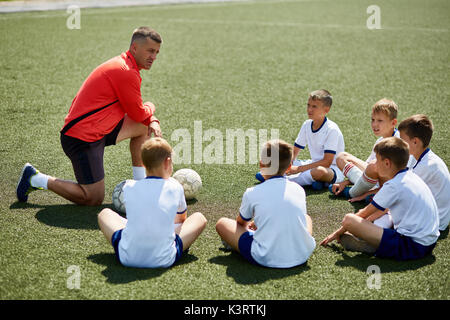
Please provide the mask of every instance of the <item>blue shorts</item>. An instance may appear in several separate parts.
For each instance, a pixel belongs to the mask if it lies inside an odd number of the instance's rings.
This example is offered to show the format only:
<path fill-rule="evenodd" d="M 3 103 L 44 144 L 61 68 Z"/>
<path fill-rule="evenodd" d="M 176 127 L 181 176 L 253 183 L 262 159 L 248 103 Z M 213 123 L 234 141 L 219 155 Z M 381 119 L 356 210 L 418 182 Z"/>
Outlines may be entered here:
<path fill-rule="evenodd" d="M 261 266 L 251 255 L 251 247 L 253 240 L 253 236 L 254 232 L 248 231 L 244 233 L 243 233 L 239 239 L 238 243 L 238 247 L 241 255 L 251 263 L 255 265 Z"/>
<path fill-rule="evenodd" d="M 111 240 L 115 253 L 117 260 L 120 262 L 119 250 L 118 249 L 119 243 L 121 239 L 123 229 L 116 231 L 112 236 L 112 240 Z M 172 266 L 181 259 L 183 252 L 183 244 L 182 240 L 177 233 L 176 235 L 175 233 L 175 241 L 174 239 L 176 249 L 177 251 L 175 260 Z M 187 249 L 186 252 L 188 251 Z"/>
<path fill-rule="evenodd" d="M 416 242 L 411 238 L 407 236 L 402 235 L 393 229 L 384 229 L 381 241 L 379 246 L 376 252 L 375 251 L 375 256 L 383 258 L 392 258 L 398 260 L 405 260 L 420 259 L 430 254 L 435 247 L 436 243 L 429 246 L 425 246 L 420 244 Z"/>

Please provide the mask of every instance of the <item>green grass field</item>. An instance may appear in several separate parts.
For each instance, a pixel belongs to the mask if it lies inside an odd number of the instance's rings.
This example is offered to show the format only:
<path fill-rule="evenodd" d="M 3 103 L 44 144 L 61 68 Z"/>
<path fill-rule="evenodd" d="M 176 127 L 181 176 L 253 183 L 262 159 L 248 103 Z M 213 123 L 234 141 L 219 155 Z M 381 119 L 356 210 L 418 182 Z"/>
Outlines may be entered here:
<path fill-rule="evenodd" d="M 450 81 L 450 4 L 447 0 L 419 1 L 376 1 L 381 10 L 381 30 L 368 30 L 366 9 L 374 1 L 348 0 L 342 1 L 267 1 L 94 9 L 81 9 L 81 30 L 70 30 L 66 27 L 67 13 L 62 11 L 1 14 L 0 105 L 0 190 L 0 299 L 266 299 L 273 300 L 322 299 L 450 299 L 450 240 L 445 233 L 430 257 L 412 262 L 397 262 L 344 251 L 338 243 L 326 249 L 318 246 L 306 265 L 288 270 L 274 270 L 252 266 L 237 254 L 224 251 L 214 226 L 221 216 L 236 217 L 244 190 L 255 184 L 256 164 L 177 164 L 174 169 L 189 167 L 197 171 L 203 179 L 203 188 L 197 200 L 189 204 L 188 212 L 201 211 L 208 219 L 207 228 L 180 264 L 170 269 L 145 270 L 122 267 L 116 262 L 113 251 L 99 230 L 96 216 L 102 207 L 111 207 L 111 192 L 119 181 L 132 177 L 128 143 L 124 142 L 105 151 L 106 194 L 104 206 L 89 208 L 76 206 L 46 191 L 32 193 L 27 204 L 16 203 L 15 188 L 23 163 L 30 162 L 42 172 L 66 179 L 74 180 L 71 164 L 60 147 L 59 132 L 71 102 L 83 81 L 98 64 L 127 50 L 132 29 L 147 24 L 160 32 L 164 40 L 158 59 L 150 72 L 142 72 L 142 96 L 156 105 L 164 136 L 170 143 L 173 130 L 186 127 L 193 136 L 194 121 L 202 121 L 203 130 L 216 129 L 225 135 L 227 129 L 278 129 L 282 139 L 293 142 L 306 116 L 307 94 L 314 89 L 325 88 L 331 91 L 334 101 L 329 117 L 339 125 L 344 135 L 347 151 L 366 159 L 376 138 L 370 130 L 370 110 L 374 102 L 384 97 L 392 98 L 399 106 L 399 121 L 414 113 L 426 113 L 436 125 L 431 147 L 446 163 L 450 164 L 448 115 L 450 102 L 448 88 Z M 316 244 L 339 226 L 344 215 L 361 207 L 333 197 L 327 192 L 307 191 L 307 208 L 312 218 Z M 380 290 L 369 289 L 367 267 L 378 265 L 382 276 Z M 69 289 L 66 284 L 72 274 L 67 272 L 70 266 L 80 267 L 80 289 Z M 305 150 L 299 158 L 310 158 Z"/>

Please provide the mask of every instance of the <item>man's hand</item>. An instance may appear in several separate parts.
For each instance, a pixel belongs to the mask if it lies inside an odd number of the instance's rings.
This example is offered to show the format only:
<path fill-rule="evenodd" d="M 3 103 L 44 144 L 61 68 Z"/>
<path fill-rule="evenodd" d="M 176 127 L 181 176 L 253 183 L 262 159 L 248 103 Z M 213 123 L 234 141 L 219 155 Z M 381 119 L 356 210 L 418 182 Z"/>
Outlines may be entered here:
<path fill-rule="evenodd" d="M 156 137 L 162 137 L 162 132 L 160 126 L 160 124 L 156 121 L 154 121 L 150 123 L 149 127 L 149 131 L 148 133 L 150 138 L 153 132 L 155 136 Z"/>

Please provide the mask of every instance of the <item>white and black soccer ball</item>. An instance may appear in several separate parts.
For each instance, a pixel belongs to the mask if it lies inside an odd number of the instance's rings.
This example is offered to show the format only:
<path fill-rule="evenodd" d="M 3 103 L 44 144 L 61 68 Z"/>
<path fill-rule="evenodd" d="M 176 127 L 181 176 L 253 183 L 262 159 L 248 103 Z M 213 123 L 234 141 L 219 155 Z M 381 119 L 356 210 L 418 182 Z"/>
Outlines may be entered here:
<path fill-rule="evenodd" d="M 128 180 L 124 180 L 120 182 L 115 186 L 115 187 L 112 194 L 112 203 L 115 210 L 116 211 L 125 214 L 126 212 L 124 200 L 123 186 L 125 185 Z"/>
<path fill-rule="evenodd" d="M 176 179 L 183 187 L 186 200 L 195 199 L 199 192 L 202 187 L 202 181 L 200 175 L 195 171 L 191 169 L 185 168 L 177 171 L 173 174 L 173 178 Z"/>

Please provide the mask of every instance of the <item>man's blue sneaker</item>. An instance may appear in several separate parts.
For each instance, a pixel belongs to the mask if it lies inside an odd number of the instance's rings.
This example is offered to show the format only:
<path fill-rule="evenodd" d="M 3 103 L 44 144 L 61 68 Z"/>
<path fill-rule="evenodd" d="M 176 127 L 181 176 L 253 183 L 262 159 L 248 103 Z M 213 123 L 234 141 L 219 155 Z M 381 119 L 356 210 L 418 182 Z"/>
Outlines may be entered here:
<path fill-rule="evenodd" d="M 258 181 L 262 182 L 266 181 L 265 180 L 261 173 L 259 172 L 257 173 L 256 173 L 255 177 Z"/>
<path fill-rule="evenodd" d="M 349 193 L 349 192 L 351 188 L 350 186 L 347 186 L 342 190 L 343 191 L 335 196 L 342 197 L 344 197 L 348 199 L 350 199 L 352 198 Z M 332 184 L 330 184 L 328 188 L 331 194 L 335 195 L 333 191 L 332 190 Z"/>
<path fill-rule="evenodd" d="M 39 189 L 31 186 L 31 177 L 37 174 L 39 171 L 34 168 L 31 164 L 27 163 L 23 167 L 22 171 L 16 190 L 16 194 L 19 201 L 22 202 L 26 202 L 28 199 L 28 195 L 33 191 Z"/>

